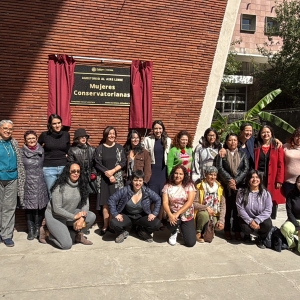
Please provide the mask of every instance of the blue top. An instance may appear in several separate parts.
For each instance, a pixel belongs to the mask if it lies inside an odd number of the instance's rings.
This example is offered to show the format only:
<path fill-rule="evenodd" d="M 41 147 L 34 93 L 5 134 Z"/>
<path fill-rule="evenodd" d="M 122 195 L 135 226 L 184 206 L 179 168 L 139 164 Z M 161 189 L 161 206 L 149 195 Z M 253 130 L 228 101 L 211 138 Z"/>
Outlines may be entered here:
<path fill-rule="evenodd" d="M 17 157 L 10 140 L 0 140 L 0 180 L 14 180 L 18 178 L 17 163 Z"/>

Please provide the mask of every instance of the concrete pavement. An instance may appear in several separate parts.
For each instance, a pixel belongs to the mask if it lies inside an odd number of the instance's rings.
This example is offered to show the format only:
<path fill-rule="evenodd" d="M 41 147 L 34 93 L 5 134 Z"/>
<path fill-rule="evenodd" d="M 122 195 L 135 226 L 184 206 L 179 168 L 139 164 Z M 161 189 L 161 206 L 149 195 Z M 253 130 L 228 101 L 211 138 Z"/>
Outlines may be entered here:
<path fill-rule="evenodd" d="M 61 251 L 49 245 L 44 245 L 34 241 L 27 241 L 25 232 L 14 232 L 15 248 L 7 248 L 4 244 L 0 244 L 0 297 L 7 299 L 148 299 L 284 299 L 300 298 L 300 256 L 286 250 L 279 253 L 269 249 L 262 250 L 255 245 L 238 244 L 234 242 L 230 243 L 226 241 L 220 236 L 216 236 L 212 243 L 198 244 L 192 248 L 187 248 L 179 243 L 173 247 L 167 244 L 169 233 L 167 229 L 154 234 L 154 242 L 150 244 L 142 241 L 134 236 L 130 236 L 121 244 L 114 243 L 114 234 L 108 233 L 102 238 L 94 232 L 98 227 L 94 227 L 88 237 L 95 243 L 91 246 L 74 245 L 72 249 L 67 251 Z M 279 227 L 286 219 L 285 208 L 281 206 L 274 224 Z M 180 237 L 178 241 L 183 242 Z"/>

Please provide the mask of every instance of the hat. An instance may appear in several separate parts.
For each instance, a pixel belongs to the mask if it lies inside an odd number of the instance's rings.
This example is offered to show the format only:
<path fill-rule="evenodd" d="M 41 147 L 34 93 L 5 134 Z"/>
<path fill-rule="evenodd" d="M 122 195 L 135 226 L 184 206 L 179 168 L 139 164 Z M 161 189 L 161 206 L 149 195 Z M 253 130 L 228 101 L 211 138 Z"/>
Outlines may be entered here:
<path fill-rule="evenodd" d="M 89 136 L 86 131 L 85 129 L 81 128 L 77 129 L 74 133 L 74 140 L 75 140 L 80 137 L 84 137 L 89 138 Z"/>

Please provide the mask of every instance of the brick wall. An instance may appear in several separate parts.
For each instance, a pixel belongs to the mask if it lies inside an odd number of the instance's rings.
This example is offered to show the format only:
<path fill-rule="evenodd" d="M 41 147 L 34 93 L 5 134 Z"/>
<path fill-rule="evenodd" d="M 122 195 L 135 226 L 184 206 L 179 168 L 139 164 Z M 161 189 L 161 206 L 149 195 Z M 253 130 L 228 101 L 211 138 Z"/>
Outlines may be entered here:
<path fill-rule="evenodd" d="M 1 17 L 0 34 L 1 38 L 0 49 L 0 98 L 1 104 L 0 119 L 12 119 L 15 124 L 14 136 L 22 146 L 22 134 L 29 129 L 33 129 L 40 133 L 46 129 L 47 117 L 47 64 L 48 54 L 64 53 L 69 55 L 98 57 L 131 60 L 136 59 L 153 61 L 153 120 L 162 118 L 171 137 L 181 129 L 187 129 L 194 135 L 198 120 L 227 2 L 226 0 L 170 1 L 145 0 L 141 1 L 125 0 L 105 1 L 77 1 L 73 0 L 65 1 L 20 1 L 0 1 Z M 83 106 L 72 106 L 72 120 L 71 137 L 75 128 L 85 127 L 91 136 L 91 144 L 96 146 L 100 140 L 104 127 L 110 124 L 116 126 L 119 131 L 118 142 L 124 142 L 129 122 L 129 107 Z M 86 64 L 83 60 L 77 64 Z"/>

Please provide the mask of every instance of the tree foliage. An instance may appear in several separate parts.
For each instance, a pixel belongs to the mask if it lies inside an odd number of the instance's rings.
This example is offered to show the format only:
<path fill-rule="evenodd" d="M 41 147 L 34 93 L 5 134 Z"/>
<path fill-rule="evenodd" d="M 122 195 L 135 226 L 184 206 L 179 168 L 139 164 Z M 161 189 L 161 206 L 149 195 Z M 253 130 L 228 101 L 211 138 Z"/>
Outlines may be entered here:
<path fill-rule="evenodd" d="M 258 130 L 261 128 L 260 119 L 268 121 L 277 126 L 285 130 L 290 133 L 294 132 L 295 128 L 280 118 L 270 113 L 263 111 L 263 109 L 275 99 L 275 97 L 281 93 L 281 89 L 277 89 L 268 94 L 264 97 L 252 108 L 244 114 L 242 119 L 235 121 L 231 123 L 228 122 L 228 116 L 222 116 L 219 111 L 215 108 L 214 116 L 214 120 L 211 126 L 216 129 L 221 138 L 221 141 L 224 141 L 227 134 L 231 132 L 238 134 L 240 126 L 244 123 L 250 123 L 254 129 Z"/>
<path fill-rule="evenodd" d="M 299 98 L 300 92 L 300 0 L 283 0 L 283 3 L 277 3 L 275 10 L 277 16 L 273 19 L 277 22 L 277 26 L 271 30 L 268 40 L 263 47 L 259 47 L 258 49 L 260 53 L 268 58 L 268 64 L 263 66 L 257 70 L 255 76 L 258 80 L 260 91 L 264 94 L 274 89 L 281 88 L 282 94 L 280 98 L 285 100 L 281 108 L 286 108 L 287 100 L 290 107 L 295 107 L 300 106 L 300 102 Z M 275 53 L 271 50 L 274 44 L 273 37 L 275 34 L 282 39 L 281 49 Z"/>

